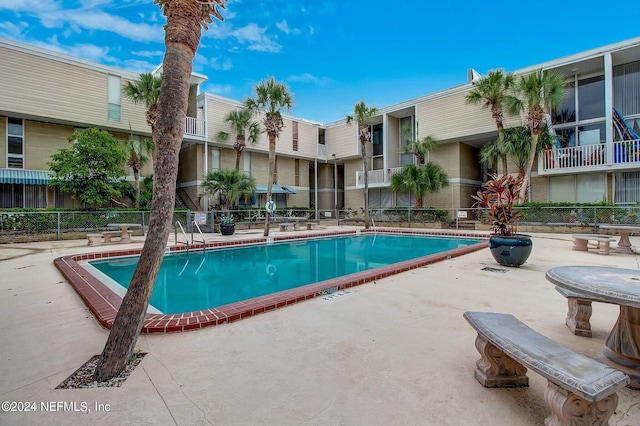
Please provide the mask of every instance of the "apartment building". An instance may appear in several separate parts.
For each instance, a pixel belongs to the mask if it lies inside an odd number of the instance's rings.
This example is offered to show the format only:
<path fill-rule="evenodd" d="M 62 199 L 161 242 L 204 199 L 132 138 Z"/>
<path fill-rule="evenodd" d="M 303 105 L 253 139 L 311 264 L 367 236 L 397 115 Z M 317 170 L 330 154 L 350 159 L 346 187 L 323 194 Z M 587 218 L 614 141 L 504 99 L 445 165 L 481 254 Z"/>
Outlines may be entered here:
<path fill-rule="evenodd" d="M 0 130 L 2 149 L 0 160 L 0 207 L 75 207 L 68 194 L 61 194 L 47 186 L 49 156 L 68 145 L 67 137 L 77 129 L 96 127 L 109 131 L 120 139 L 150 137 L 143 105 L 134 105 L 121 94 L 125 81 L 137 78 L 137 74 L 0 38 Z M 560 70 L 570 81 L 564 104 L 551 114 L 557 144 L 538 158 L 531 183 L 531 199 L 536 201 L 597 202 L 636 203 L 640 197 L 640 37 L 515 71 L 518 76 L 540 68 Z M 414 161 L 413 155 L 401 152 L 405 140 L 430 136 L 439 141 L 438 148 L 429 154 L 429 160 L 442 165 L 450 178 L 449 187 L 426 197 L 425 206 L 452 209 L 469 207 L 475 193 L 489 170 L 479 162 L 479 148 L 497 138 L 495 125 L 488 110 L 464 101 L 477 74 L 471 70 L 464 84 L 379 109 L 371 124 L 372 140 L 367 147 L 370 207 L 412 206 L 414 202 L 409 194 L 393 194 L 389 187 L 393 172 Z M 273 177 L 274 198 L 278 206 L 315 207 L 322 215 L 333 216 L 336 210 L 348 208 L 358 210 L 363 207 L 363 169 L 357 127 L 338 117 L 338 121 L 322 124 L 285 114 L 283 131 L 276 145 L 276 172 Z M 235 167 L 235 152 L 231 143 L 220 142 L 216 136 L 220 131 L 230 131 L 223 116 L 241 106 L 240 101 L 200 92 L 200 86 L 208 77 L 193 73 L 185 134 L 180 155 L 178 194 L 191 209 L 208 209 L 210 202 L 202 194 L 200 186 L 207 171 Z M 241 171 L 255 176 L 258 186 L 254 206 L 264 205 L 268 171 L 268 141 L 265 133 L 254 145 L 249 143 L 241 161 Z M 506 127 L 524 125 L 523 116 L 507 116 Z M 141 174 L 150 175 L 153 168 L 149 164 Z"/>

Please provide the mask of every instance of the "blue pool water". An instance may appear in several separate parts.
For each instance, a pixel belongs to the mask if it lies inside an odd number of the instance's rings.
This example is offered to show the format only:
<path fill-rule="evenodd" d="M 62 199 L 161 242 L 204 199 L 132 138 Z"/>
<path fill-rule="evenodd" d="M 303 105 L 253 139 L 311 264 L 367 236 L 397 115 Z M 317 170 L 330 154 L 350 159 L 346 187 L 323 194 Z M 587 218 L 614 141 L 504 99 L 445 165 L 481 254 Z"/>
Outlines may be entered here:
<path fill-rule="evenodd" d="M 368 235 L 300 240 L 280 243 L 209 250 L 202 252 L 166 255 L 162 263 L 150 302 L 153 307 L 166 314 L 187 312 L 216 307 L 362 271 L 478 243 L 476 239 L 444 238 L 423 236 L 366 234 Z M 128 288 L 138 257 L 90 261 L 90 264 L 123 287 Z"/>

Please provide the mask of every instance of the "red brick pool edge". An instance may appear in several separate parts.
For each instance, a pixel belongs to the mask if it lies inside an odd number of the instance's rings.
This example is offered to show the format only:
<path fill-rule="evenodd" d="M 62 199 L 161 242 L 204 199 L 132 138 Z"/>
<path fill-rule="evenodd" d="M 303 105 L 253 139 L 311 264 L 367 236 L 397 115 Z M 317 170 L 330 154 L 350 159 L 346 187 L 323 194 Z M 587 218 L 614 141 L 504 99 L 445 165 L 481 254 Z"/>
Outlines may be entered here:
<path fill-rule="evenodd" d="M 336 278 L 214 308 L 177 314 L 146 314 L 141 333 L 167 333 L 187 331 L 235 321 L 323 295 L 330 289 L 337 291 L 342 290 L 396 274 L 483 249 L 488 246 L 488 235 L 482 235 L 466 233 L 447 233 L 434 231 L 384 230 L 378 230 L 374 232 L 385 233 L 441 236 L 465 238 L 482 238 L 479 243 L 427 256 Z M 90 260 L 135 255 L 139 255 L 142 249 L 135 249 L 67 256 L 54 259 L 54 264 L 80 296 L 101 325 L 110 329 L 123 299 L 85 269 L 79 262 Z M 207 243 L 207 248 L 266 243 L 266 237 L 237 241 Z M 353 231 L 347 232 L 330 232 L 305 236 L 311 238 L 327 236 L 354 235 Z M 282 241 L 300 238 L 293 236 L 274 237 L 274 241 Z M 184 251 L 187 247 L 170 247 L 170 251 Z M 192 248 L 201 250 L 201 244 Z"/>

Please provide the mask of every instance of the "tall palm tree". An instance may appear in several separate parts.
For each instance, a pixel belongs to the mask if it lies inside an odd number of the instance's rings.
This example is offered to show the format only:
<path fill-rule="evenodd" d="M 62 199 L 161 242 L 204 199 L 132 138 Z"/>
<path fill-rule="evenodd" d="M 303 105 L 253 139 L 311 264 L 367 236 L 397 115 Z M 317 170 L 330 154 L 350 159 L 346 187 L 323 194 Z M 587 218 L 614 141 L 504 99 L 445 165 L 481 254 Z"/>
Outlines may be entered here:
<path fill-rule="evenodd" d="M 505 100 L 505 104 L 508 111 L 513 114 L 524 112 L 527 116 L 526 124 L 531 133 L 531 145 L 527 162 L 525 166 L 525 174 L 519 196 L 521 201 L 524 201 L 531 177 L 531 171 L 537 149 L 540 131 L 546 122 L 545 115 L 556 109 L 564 99 L 568 81 L 563 75 L 555 71 L 540 69 L 529 74 L 520 76 L 514 87 L 515 96 L 508 96 Z"/>
<path fill-rule="evenodd" d="M 416 164 L 425 164 L 428 153 L 436 148 L 438 144 L 437 140 L 430 136 L 426 136 L 425 138 L 417 140 L 407 140 L 405 144 L 402 147 L 402 153 L 413 153 L 416 159 Z"/>
<path fill-rule="evenodd" d="M 162 75 L 147 73 L 141 73 L 138 79 L 131 81 L 127 81 L 123 89 L 125 96 L 135 104 L 140 103 L 144 104 L 146 108 L 146 117 L 147 123 L 153 131 L 156 122 L 158 102 L 162 80 Z"/>
<path fill-rule="evenodd" d="M 259 123 L 253 120 L 253 113 L 248 108 L 243 108 L 229 112 L 224 118 L 236 134 L 236 139 L 234 145 L 234 149 L 236 152 L 236 163 L 235 168 L 239 171 L 240 158 L 246 147 L 246 134 L 248 131 L 248 138 L 249 142 L 254 143 L 258 140 L 260 133 Z M 222 131 L 217 134 L 217 139 L 223 142 L 227 141 L 229 137 L 229 133 Z"/>
<path fill-rule="evenodd" d="M 158 102 L 157 117 L 153 134 L 157 149 L 154 167 L 154 187 L 148 233 L 140 257 L 129 286 L 118 311 L 93 377 L 97 381 L 106 381 L 118 375 L 125 367 L 134 350 L 143 323 L 150 298 L 164 254 L 171 227 L 175 200 L 178 165 L 178 155 L 184 133 L 189 94 L 189 80 L 191 75 L 193 59 L 200 41 L 201 28 L 208 29 L 206 24 L 212 22 L 211 16 L 223 20 L 216 6 L 225 7 L 226 0 L 210 0 L 206 2 L 194 0 L 154 0 L 162 9 L 167 21 L 165 27 L 165 41 L 166 51 L 163 63 L 164 74 Z"/>
<path fill-rule="evenodd" d="M 504 149 L 502 142 L 504 135 L 504 116 L 503 112 L 505 99 L 509 94 L 515 83 L 515 79 L 512 73 L 505 73 L 502 69 L 488 71 L 487 76 L 472 82 L 473 88 L 466 96 L 466 102 L 473 104 L 481 104 L 485 108 L 490 108 L 492 116 L 496 124 L 498 132 L 498 141 L 494 149 L 499 151 L 502 160 L 503 174 L 507 175 L 507 154 Z"/>
<path fill-rule="evenodd" d="M 245 102 L 245 107 L 255 113 L 264 113 L 263 124 L 269 140 L 269 174 L 267 182 L 267 200 L 271 201 L 273 179 L 275 172 L 275 155 L 276 141 L 280 134 L 284 126 L 281 110 L 290 110 L 294 102 L 293 97 L 287 85 L 276 81 L 274 77 L 270 77 L 265 80 L 257 84 L 254 88 L 254 98 L 248 98 Z M 264 232 L 264 236 L 269 236 L 270 219 L 270 215 L 266 215 Z"/>
<path fill-rule="evenodd" d="M 368 107 L 363 100 L 354 105 L 353 115 L 349 114 L 346 115 L 346 121 L 348 125 L 355 121 L 357 123 L 358 127 L 359 140 L 361 144 L 361 153 L 363 161 L 364 183 L 364 211 L 365 229 L 370 228 L 369 200 L 368 187 L 368 168 L 366 152 L 366 143 L 371 141 L 370 122 L 372 118 L 377 114 L 377 107 Z"/>
<path fill-rule="evenodd" d="M 423 165 L 409 165 L 405 166 L 399 171 L 392 173 L 390 187 L 393 192 L 400 193 L 409 193 L 415 197 L 415 208 L 419 209 L 423 207 L 423 198 L 426 193 L 430 193 L 437 192 L 448 185 L 448 176 L 441 166 L 433 162 L 429 162 Z"/>
<path fill-rule="evenodd" d="M 246 198 L 250 197 L 256 190 L 255 178 L 245 174 L 236 169 L 224 169 L 222 170 L 208 172 L 202 185 L 202 187 L 206 194 L 219 197 L 222 210 L 227 214 L 232 210 L 236 202 L 243 196 Z"/>
<path fill-rule="evenodd" d="M 134 179 L 136 183 L 135 188 L 135 207 L 139 208 L 140 188 L 140 172 L 143 166 L 147 164 L 149 159 L 144 153 L 153 153 L 155 145 L 152 139 L 147 138 L 143 138 L 139 141 L 133 140 L 133 133 L 130 126 L 130 138 L 123 143 L 128 157 L 127 161 L 127 165 L 133 169 Z"/>

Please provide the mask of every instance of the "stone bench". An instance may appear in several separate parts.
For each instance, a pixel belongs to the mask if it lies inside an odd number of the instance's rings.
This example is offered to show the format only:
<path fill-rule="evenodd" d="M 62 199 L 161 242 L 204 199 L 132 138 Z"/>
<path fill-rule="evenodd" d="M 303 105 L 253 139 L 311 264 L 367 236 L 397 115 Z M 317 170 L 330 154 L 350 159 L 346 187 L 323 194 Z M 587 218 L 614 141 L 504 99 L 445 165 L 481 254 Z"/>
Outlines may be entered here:
<path fill-rule="evenodd" d="M 610 247 L 611 242 L 616 241 L 612 237 L 607 235 L 589 234 L 572 234 L 573 241 L 573 245 L 572 249 L 579 251 L 588 251 L 588 245 L 589 241 L 596 241 L 599 254 L 605 255 L 609 255 Z"/>
<path fill-rule="evenodd" d="M 98 246 L 102 245 L 103 240 L 104 236 L 100 233 L 89 233 L 87 234 L 88 242 L 88 246 Z"/>
<path fill-rule="evenodd" d="M 306 224 L 306 229 L 308 230 L 317 229 L 318 225 L 317 223 L 309 222 L 307 223 Z"/>
<path fill-rule="evenodd" d="M 295 230 L 299 229 L 299 226 L 296 225 L 296 223 L 288 222 L 284 223 L 280 223 L 279 226 L 279 230 L 282 231 L 287 231 L 289 227 L 293 228 Z"/>
<path fill-rule="evenodd" d="M 613 303 L 609 301 L 575 292 L 558 286 L 554 288 L 563 296 L 567 298 L 568 308 L 567 316 L 565 322 L 567 326 L 573 333 L 575 335 L 579 336 L 592 337 L 590 318 L 592 314 L 592 302 Z"/>
<path fill-rule="evenodd" d="M 614 412 L 618 402 L 617 391 L 629 383 L 629 379 L 625 374 L 586 356 L 573 351 L 540 334 L 527 326 L 512 315 L 487 312 L 465 312 L 463 316 L 478 333 L 475 345 L 481 356 L 476 365 L 474 376 L 479 383 L 486 387 L 528 387 L 527 367 L 547 379 L 548 385 L 545 391 L 545 399 L 551 411 L 551 416 L 545 420 L 545 425 L 567 425 L 580 424 L 607 425 L 609 419 Z"/>
<path fill-rule="evenodd" d="M 101 234 L 104 238 L 104 242 L 107 243 L 111 242 L 111 238 L 114 237 L 119 237 L 122 235 L 122 231 L 118 230 L 113 230 L 115 231 L 102 231 Z M 129 238 L 131 238 L 132 231 L 128 231 Z"/>

